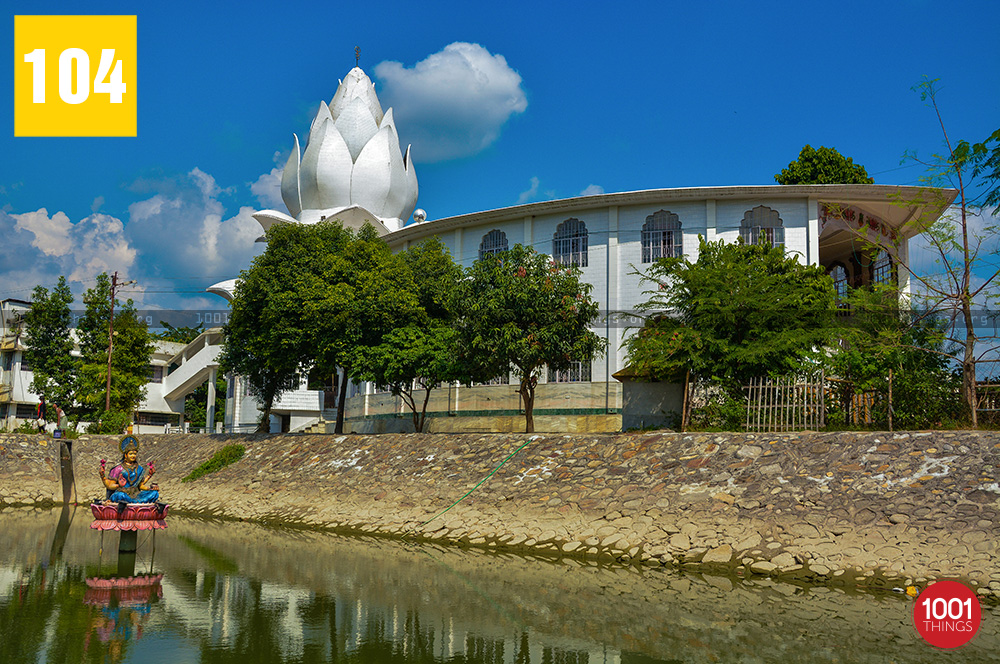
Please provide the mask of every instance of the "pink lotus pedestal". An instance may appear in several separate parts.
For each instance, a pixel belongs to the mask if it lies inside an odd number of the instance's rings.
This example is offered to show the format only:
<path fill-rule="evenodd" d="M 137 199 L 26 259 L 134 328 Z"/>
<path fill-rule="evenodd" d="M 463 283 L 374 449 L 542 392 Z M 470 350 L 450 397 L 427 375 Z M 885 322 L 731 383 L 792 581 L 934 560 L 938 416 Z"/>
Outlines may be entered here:
<path fill-rule="evenodd" d="M 164 519 L 168 510 L 168 506 L 163 504 L 162 509 L 156 503 L 133 503 L 127 504 L 124 510 L 120 511 L 117 503 L 106 504 L 95 502 L 90 505 L 95 519 L 91 524 L 92 529 L 102 530 L 133 531 L 163 529 L 167 527 Z"/>

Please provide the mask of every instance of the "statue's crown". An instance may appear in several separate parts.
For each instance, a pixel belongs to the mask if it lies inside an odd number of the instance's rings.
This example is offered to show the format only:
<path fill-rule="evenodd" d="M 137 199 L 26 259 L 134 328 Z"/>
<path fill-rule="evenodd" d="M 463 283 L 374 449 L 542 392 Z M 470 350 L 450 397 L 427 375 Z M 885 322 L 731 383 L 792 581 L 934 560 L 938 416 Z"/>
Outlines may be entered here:
<path fill-rule="evenodd" d="M 138 441 L 135 437 L 131 435 L 127 435 L 121 440 L 120 447 L 121 451 L 123 454 L 131 450 L 138 451 L 139 446 Z"/>

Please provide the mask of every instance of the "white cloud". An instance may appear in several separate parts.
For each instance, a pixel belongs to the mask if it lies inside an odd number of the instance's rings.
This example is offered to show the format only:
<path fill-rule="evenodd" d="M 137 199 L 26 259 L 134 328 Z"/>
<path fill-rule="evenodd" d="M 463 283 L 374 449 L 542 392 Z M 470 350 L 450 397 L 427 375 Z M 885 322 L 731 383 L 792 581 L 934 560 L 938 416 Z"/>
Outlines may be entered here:
<path fill-rule="evenodd" d="M 250 184 L 250 190 L 263 208 L 274 209 L 281 211 L 285 209 L 284 203 L 281 194 L 281 179 L 283 171 L 282 152 L 275 152 L 273 158 L 276 165 L 270 172 L 260 175 L 256 181 Z"/>
<path fill-rule="evenodd" d="M 91 212 L 98 212 L 103 205 L 105 204 L 105 200 L 104 196 L 97 196 L 94 200 L 91 206 Z"/>
<path fill-rule="evenodd" d="M 12 215 L 15 219 L 15 229 L 30 231 L 34 236 L 30 245 L 40 250 L 47 256 L 62 256 L 68 253 L 72 247 L 70 236 L 72 225 L 67 215 L 62 212 L 57 212 L 50 217 L 46 209 L 42 208 L 37 211 L 16 215 Z"/>
<path fill-rule="evenodd" d="M 384 104 L 392 107 L 404 150 L 406 143 L 413 143 L 413 159 L 418 162 L 436 162 L 473 155 L 483 150 L 497 139 L 503 126 L 510 117 L 527 109 L 527 100 L 520 75 L 509 66 L 502 55 L 494 55 L 478 44 L 454 42 L 408 69 L 398 62 L 384 60 L 375 67 L 375 75 L 383 83 L 379 95 Z"/>
<path fill-rule="evenodd" d="M 596 195 L 606 193 L 603 187 L 599 185 L 594 184 L 590 184 L 584 189 L 580 192 L 579 196 L 585 196 Z"/>
<path fill-rule="evenodd" d="M 0 297 L 29 298 L 34 285 L 53 286 L 61 274 L 67 277 L 75 294 L 92 286 L 98 273 L 118 271 L 120 278 L 139 280 L 123 294 L 142 306 L 219 308 L 223 303 L 216 296 L 168 292 L 173 291 L 199 291 L 215 282 L 236 276 L 264 246 L 253 241 L 262 234 L 259 224 L 252 218 L 253 208 L 243 207 L 228 217 L 218 197 L 229 190 L 220 188 L 212 176 L 196 168 L 185 175 L 133 182 L 132 189 L 148 197 L 131 204 L 126 222 L 107 214 L 94 213 L 75 223 L 63 212 L 50 213 L 45 209 L 19 214 L 0 212 L 0 233 L 5 239 L 0 245 Z"/>
<path fill-rule="evenodd" d="M 0 230 L 6 239 L 0 246 L 0 282 L 5 285 L 4 294 L 25 299 L 29 298 L 31 290 L 36 285 L 52 287 L 60 275 L 66 276 L 71 283 L 76 282 L 76 293 L 93 285 L 93 278 L 100 272 L 118 271 L 122 275 L 128 275 L 134 266 L 136 253 L 125 237 L 122 221 L 108 215 L 94 214 L 74 224 L 62 211 L 49 215 L 46 208 L 22 214 L 0 214 Z"/>
<path fill-rule="evenodd" d="M 540 184 L 540 179 L 534 176 L 530 178 L 530 188 L 521 192 L 518 197 L 517 203 L 518 205 L 527 203 L 537 197 Z"/>
<path fill-rule="evenodd" d="M 254 241 L 261 233 L 260 225 L 251 216 L 254 210 L 248 207 L 241 208 L 236 215 L 226 218 L 224 207 L 217 197 L 222 191 L 211 175 L 195 168 L 184 178 L 172 178 L 165 188 L 170 193 L 159 193 L 145 200 L 134 203 L 129 207 L 128 236 L 139 252 L 141 260 L 149 263 L 143 269 L 156 277 L 203 278 L 205 287 L 228 276 L 235 277 L 257 251 Z"/>

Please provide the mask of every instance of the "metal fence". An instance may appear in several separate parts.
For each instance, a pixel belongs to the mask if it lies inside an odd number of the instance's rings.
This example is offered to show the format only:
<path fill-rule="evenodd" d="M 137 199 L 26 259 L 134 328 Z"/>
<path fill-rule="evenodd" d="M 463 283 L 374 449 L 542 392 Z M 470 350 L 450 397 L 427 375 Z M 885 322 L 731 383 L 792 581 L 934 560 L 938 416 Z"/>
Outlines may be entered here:
<path fill-rule="evenodd" d="M 764 378 L 755 379 L 750 385 L 744 386 L 747 396 L 747 408 L 746 431 L 751 432 L 776 432 L 806 430 L 817 430 L 825 426 L 825 377 L 821 374 L 804 377 Z"/>

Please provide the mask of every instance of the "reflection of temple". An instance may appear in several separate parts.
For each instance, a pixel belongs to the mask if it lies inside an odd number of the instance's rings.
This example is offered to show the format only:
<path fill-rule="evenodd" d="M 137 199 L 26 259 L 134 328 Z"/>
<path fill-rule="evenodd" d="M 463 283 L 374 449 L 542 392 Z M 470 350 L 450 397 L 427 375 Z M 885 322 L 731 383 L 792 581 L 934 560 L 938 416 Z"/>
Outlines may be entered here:
<path fill-rule="evenodd" d="M 318 596 L 312 592 L 278 584 L 253 581 L 241 577 L 217 575 L 200 571 L 193 578 L 165 579 L 163 596 L 164 620 L 188 636 L 207 639 L 212 648 L 240 649 L 247 638 L 247 630 L 253 630 L 258 647 L 268 649 L 271 656 L 284 661 L 301 661 L 310 653 L 322 653 L 321 661 L 335 661 L 342 656 L 355 656 L 361 661 L 443 662 L 462 661 L 502 664 L 557 662 L 568 664 L 595 662 L 619 663 L 626 660 L 618 650 L 568 638 L 541 637 L 526 628 L 519 631 L 513 623 L 484 632 L 485 626 L 457 618 L 443 607 L 438 611 L 431 607 L 419 613 L 400 605 L 374 606 L 356 598 Z"/>

